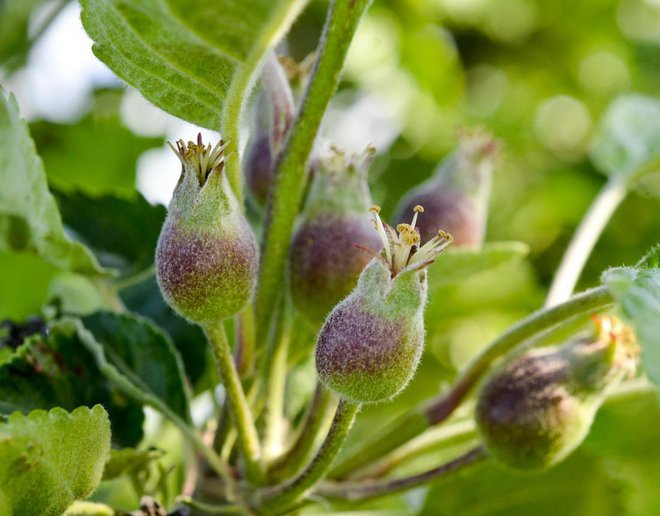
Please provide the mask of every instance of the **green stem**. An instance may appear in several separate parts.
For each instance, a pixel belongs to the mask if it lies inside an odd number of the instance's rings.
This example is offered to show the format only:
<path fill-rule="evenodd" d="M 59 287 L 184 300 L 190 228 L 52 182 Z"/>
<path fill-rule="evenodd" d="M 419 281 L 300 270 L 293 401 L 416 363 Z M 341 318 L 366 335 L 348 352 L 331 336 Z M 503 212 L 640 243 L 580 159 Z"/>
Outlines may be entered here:
<path fill-rule="evenodd" d="M 332 402 L 333 398 L 330 393 L 318 382 L 314 395 L 298 431 L 296 438 L 285 454 L 278 458 L 269 471 L 269 476 L 274 479 L 280 480 L 296 475 L 311 458 L 315 446 L 318 440 L 320 432 L 325 428 L 332 410 L 336 410 L 336 406 Z"/>
<path fill-rule="evenodd" d="M 341 71 L 352 39 L 361 18 L 371 0 L 332 0 L 329 9 L 318 52 L 318 58 L 288 139 L 277 163 L 272 195 L 270 199 L 266 221 L 259 285 L 255 305 L 258 324 L 257 333 L 257 342 L 262 342 L 269 330 L 273 313 L 282 287 L 293 227 L 302 199 L 305 187 L 306 165 L 325 111 L 339 84 Z"/>
<path fill-rule="evenodd" d="M 110 281 L 111 285 L 117 290 L 122 290 L 130 287 L 140 283 L 154 276 L 155 272 L 155 265 L 151 265 L 143 270 L 129 276 Z"/>
<path fill-rule="evenodd" d="M 92 354 L 101 372 L 129 396 L 138 401 L 155 409 L 174 424 L 191 442 L 197 451 L 203 455 L 214 471 L 229 483 L 233 483 L 233 476 L 229 467 L 212 449 L 207 446 L 194 428 L 186 421 L 175 413 L 159 398 L 142 390 L 117 370 L 115 366 L 109 363 L 93 334 L 86 329 L 79 320 L 69 319 L 81 341 Z"/>
<path fill-rule="evenodd" d="M 229 504 L 225 505 L 214 505 L 197 501 L 188 496 L 181 496 L 176 500 L 180 503 L 197 510 L 201 511 L 205 514 L 216 515 L 227 515 L 244 514 L 243 509 L 238 505 Z"/>
<path fill-rule="evenodd" d="M 270 359 L 270 365 L 265 383 L 267 390 L 266 394 L 268 401 L 266 406 L 265 423 L 264 455 L 266 460 L 281 453 L 283 441 L 283 433 L 284 401 L 286 386 L 287 362 L 290 339 L 291 319 L 290 311 L 286 306 L 282 306 L 273 343 L 273 348 Z"/>
<path fill-rule="evenodd" d="M 244 199 L 243 186 L 243 179 L 238 154 L 240 146 L 240 130 L 241 116 L 253 85 L 256 79 L 254 72 L 267 50 L 275 45 L 283 35 L 282 31 L 292 24 L 308 0 L 294 0 L 286 2 L 279 2 L 279 6 L 269 18 L 269 24 L 261 33 L 261 41 L 256 41 L 253 46 L 254 50 L 247 57 L 246 61 L 239 66 L 235 72 L 224 103 L 221 124 L 221 132 L 226 142 L 225 154 L 232 157 L 226 161 L 226 169 L 229 182 L 237 198 L 242 205 Z"/>
<path fill-rule="evenodd" d="M 358 470 L 396 448 L 414 438 L 429 428 L 429 421 L 422 408 L 417 408 L 406 413 L 386 426 L 387 431 L 376 439 L 363 445 L 355 452 L 348 455 L 331 470 L 328 477 L 335 479 L 342 479 L 347 477 L 354 471 Z"/>
<path fill-rule="evenodd" d="M 321 447 L 307 467 L 295 477 L 281 484 L 267 488 L 257 494 L 256 498 L 260 506 L 267 507 L 269 511 L 278 512 L 298 503 L 325 474 L 342 447 L 361 405 L 342 399 L 339 404 L 330 429 Z"/>
<path fill-rule="evenodd" d="M 236 360 L 239 373 L 242 379 L 253 375 L 255 367 L 255 352 L 256 346 L 255 325 L 254 310 L 252 305 L 250 305 L 240 313 L 236 318 L 236 324 L 238 336 L 237 343 L 237 356 Z"/>
<path fill-rule="evenodd" d="M 249 480 L 254 483 L 260 483 L 264 477 L 261 459 L 261 448 L 251 412 L 236 369 L 223 323 L 209 325 L 204 328 L 218 366 L 220 377 L 226 392 L 226 401 L 229 405 L 230 413 L 238 433 L 238 437 L 245 464 L 246 474 Z"/>
<path fill-rule="evenodd" d="M 382 459 L 363 469 L 355 472 L 349 477 L 353 480 L 368 478 L 372 479 L 383 477 L 399 466 L 417 457 L 449 447 L 464 444 L 477 438 L 476 428 L 473 418 L 435 427 L 430 429 L 396 449 Z"/>
<path fill-rule="evenodd" d="M 226 441 L 231 428 L 230 422 L 229 405 L 225 402 L 220 408 L 217 423 L 217 427 L 214 435 L 213 448 L 216 452 L 220 453 Z"/>
<path fill-rule="evenodd" d="M 613 175 L 605 184 L 592 203 L 575 233 L 564 255 L 553 280 L 546 302 L 546 306 L 550 307 L 564 301 L 570 297 L 585 265 L 602 232 L 616 210 L 627 194 L 627 181 L 619 175 Z"/>
<path fill-rule="evenodd" d="M 377 482 L 365 481 L 361 482 L 329 483 L 320 486 L 314 493 L 327 498 L 345 500 L 355 502 L 374 499 L 411 489 L 429 482 L 446 478 L 452 474 L 462 471 L 469 466 L 475 465 L 487 457 L 483 447 L 477 447 L 449 462 L 437 467 L 421 473 L 397 479 Z"/>
<path fill-rule="evenodd" d="M 331 478 L 342 478 L 352 471 L 375 460 L 421 433 L 429 427 L 446 420 L 463 401 L 467 395 L 497 358 L 523 344 L 531 337 L 585 313 L 605 308 L 613 303 L 613 297 L 605 287 L 601 286 L 584 292 L 557 306 L 535 312 L 511 327 L 488 345 L 467 367 L 460 375 L 449 391 L 422 407 L 418 407 L 403 415 L 388 432 L 357 453 L 349 456 L 331 472 Z"/>

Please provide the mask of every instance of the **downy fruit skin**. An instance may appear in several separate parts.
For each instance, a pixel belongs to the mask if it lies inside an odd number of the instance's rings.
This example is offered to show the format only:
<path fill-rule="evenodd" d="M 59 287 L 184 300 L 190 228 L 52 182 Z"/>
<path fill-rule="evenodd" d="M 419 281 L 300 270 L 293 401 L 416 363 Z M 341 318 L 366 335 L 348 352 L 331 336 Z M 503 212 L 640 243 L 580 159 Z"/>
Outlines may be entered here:
<path fill-rule="evenodd" d="M 252 199 L 261 207 L 265 207 L 274 178 L 274 169 L 275 163 L 292 125 L 295 110 L 293 94 L 284 70 L 278 61 L 275 55 L 271 53 L 266 59 L 261 80 L 261 87 L 253 113 L 250 138 L 247 145 L 243 165 L 247 187 Z"/>
<path fill-rule="evenodd" d="M 320 161 L 316 169 L 303 215 L 294 235 L 290 255 L 290 279 L 293 302 L 300 313 L 316 326 L 320 326 L 331 309 L 352 291 L 362 270 L 371 259 L 371 254 L 364 249 L 379 249 L 381 242 L 368 212 L 371 202 L 366 179 L 367 169 L 372 159 L 374 149 L 369 149 L 360 157 L 348 159 L 338 150 L 334 149 L 329 157 Z"/>
<path fill-rule="evenodd" d="M 244 307 L 252 295 L 256 281 L 258 262 L 258 249 L 255 237 L 241 210 L 224 173 L 224 159 L 221 142 L 213 149 L 202 144 L 201 134 L 197 143 L 178 141 L 176 151 L 182 163 L 182 173 L 174 192 L 156 249 L 156 270 L 159 287 L 167 303 L 182 316 L 195 323 L 215 322 L 234 315 Z"/>
<path fill-rule="evenodd" d="M 423 242 L 433 237 L 440 228 L 452 234 L 456 246 L 480 247 L 484 240 L 494 158 L 497 146 L 491 135 L 482 131 L 464 132 L 460 135 L 458 148 L 440 164 L 431 178 L 414 189 L 401 200 L 395 220 L 402 222 L 415 205 L 422 205 L 425 209 L 425 214 L 419 225 L 420 236 Z"/>
<path fill-rule="evenodd" d="M 614 318 L 604 317 L 598 321 L 600 335 L 576 339 L 558 347 L 530 351 L 497 371 L 486 381 L 480 392 L 476 409 L 477 426 L 491 456 L 500 464 L 512 470 L 525 471 L 543 470 L 561 461 L 582 443 L 588 432 L 598 409 L 609 391 L 619 383 L 624 376 L 633 372 L 637 353 L 631 331 Z"/>
<path fill-rule="evenodd" d="M 381 223 L 376 210 L 374 214 L 384 247 L 383 251 L 372 259 L 362 273 L 353 292 L 333 309 L 327 318 L 319 334 L 316 347 L 316 368 L 322 383 L 342 397 L 358 403 L 376 403 L 389 400 L 401 392 L 413 377 L 424 347 L 424 330 L 423 311 L 427 296 L 426 268 L 451 241 L 451 237 L 443 232 L 420 248 L 419 235 L 414 228 L 417 210 L 412 224 L 399 224 L 397 232 Z"/>

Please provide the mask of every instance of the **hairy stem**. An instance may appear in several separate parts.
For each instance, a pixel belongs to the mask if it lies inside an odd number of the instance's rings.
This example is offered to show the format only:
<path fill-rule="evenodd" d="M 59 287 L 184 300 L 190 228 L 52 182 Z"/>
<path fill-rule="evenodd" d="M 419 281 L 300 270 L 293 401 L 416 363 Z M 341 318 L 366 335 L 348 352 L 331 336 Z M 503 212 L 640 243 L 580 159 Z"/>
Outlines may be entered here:
<path fill-rule="evenodd" d="M 419 456 L 449 447 L 464 444 L 477 438 L 476 426 L 473 419 L 468 419 L 432 428 L 394 450 L 382 459 L 363 469 L 355 472 L 349 477 L 353 480 L 367 478 L 373 479 L 383 477 L 399 466 Z"/>
<path fill-rule="evenodd" d="M 613 303 L 613 298 L 606 287 L 601 286 L 584 292 L 555 307 L 539 310 L 515 324 L 489 344 L 466 368 L 446 393 L 422 407 L 418 407 L 405 414 L 396 422 L 387 433 L 378 438 L 371 444 L 357 453 L 349 456 L 331 472 L 331 478 L 342 478 L 352 471 L 379 458 L 386 453 L 396 448 L 421 433 L 429 427 L 446 420 L 463 401 L 496 359 L 522 344 L 535 335 L 583 314 L 605 308 Z"/>
<path fill-rule="evenodd" d="M 244 199 L 243 180 L 238 154 L 240 147 L 240 125 L 242 112 L 256 79 L 254 72 L 263 56 L 265 49 L 274 46 L 283 35 L 280 31 L 272 32 L 266 29 L 261 36 L 262 41 L 255 42 L 254 51 L 247 56 L 247 60 L 238 67 L 232 79 L 223 108 L 223 114 L 221 122 L 221 132 L 226 142 L 225 153 L 229 158 L 226 164 L 227 176 L 231 186 L 238 200 L 242 203 Z M 281 2 L 279 7 L 270 18 L 270 28 L 290 26 L 303 8 L 308 0 L 295 0 L 287 2 Z"/>
<path fill-rule="evenodd" d="M 254 373 L 256 360 L 255 353 L 256 344 L 254 310 L 251 305 L 236 316 L 237 340 L 236 361 L 239 374 L 242 378 L 250 377 Z"/>
<path fill-rule="evenodd" d="M 266 380 L 268 402 L 266 406 L 264 452 L 266 459 L 276 456 L 282 451 L 284 427 L 284 401 L 286 386 L 287 363 L 291 326 L 291 315 L 286 306 L 282 306 L 278 321 L 270 359 L 270 364 Z"/>
<path fill-rule="evenodd" d="M 562 302 L 570 297 L 585 265 L 587 260 L 605 227 L 617 208 L 624 199 L 627 192 L 627 185 L 625 180 L 615 175 L 608 180 L 594 200 L 575 233 L 563 257 L 553 280 L 546 302 L 546 307 L 550 307 Z"/>
<path fill-rule="evenodd" d="M 229 406 L 226 402 L 220 408 L 218 415 L 217 426 L 214 436 L 213 445 L 213 449 L 220 454 L 231 429 L 230 421 Z"/>
<path fill-rule="evenodd" d="M 244 512 L 242 508 L 238 505 L 229 504 L 225 505 L 214 505 L 197 501 L 189 496 L 181 496 L 176 500 L 180 503 L 209 515 L 230 515 L 243 514 Z"/>
<path fill-rule="evenodd" d="M 406 413 L 391 423 L 387 425 L 387 431 L 376 439 L 361 446 L 359 450 L 350 454 L 337 464 L 328 475 L 329 478 L 342 479 L 348 476 L 354 471 L 358 470 L 403 444 L 414 438 L 429 428 L 430 424 L 426 415 L 422 409 L 417 408 Z"/>
<path fill-rule="evenodd" d="M 447 477 L 454 473 L 465 470 L 469 466 L 475 465 L 488 456 L 481 446 L 475 448 L 453 460 L 440 466 L 415 475 L 395 479 L 376 482 L 370 481 L 338 483 L 326 483 L 320 486 L 314 493 L 327 498 L 340 499 L 355 502 L 373 499 L 403 491 L 434 481 Z"/>
<path fill-rule="evenodd" d="M 359 405 L 342 399 L 339 403 L 332 425 L 321 447 L 307 467 L 298 475 L 283 483 L 266 489 L 257 494 L 257 499 L 259 504 L 275 512 L 286 509 L 300 501 L 325 474 L 339 452 L 351 428 L 360 407 Z"/>
<path fill-rule="evenodd" d="M 226 402 L 229 406 L 230 413 L 238 434 L 238 438 L 245 463 L 246 474 L 249 480 L 254 483 L 260 483 L 264 476 L 261 458 L 261 448 L 251 411 L 243 390 L 238 373 L 236 369 L 223 323 L 209 325 L 204 328 L 218 366 L 220 377 L 226 392 Z"/>
<path fill-rule="evenodd" d="M 255 305 L 258 324 L 257 333 L 257 342 L 262 342 L 268 331 L 284 278 L 285 268 L 295 219 L 299 209 L 305 187 L 306 165 L 325 111 L 339 84 L 341 71 L 352 39 L 361 18 L 371 0 L 332 0 L 330 5 L 318 52 L 318 57 L 290 134 L 276 165 L 275 182 L 269 202 L 265 228 L 259 284 Z"/>
<path fill-rule="evenodd" d="M 315 446 L 321 432 L 329 420 L 328 416 L 331 410 L 336 408 L 331 395 L 319 382 L 316 387 L 312 401 L 308 408 L 297 434 L 296 438 L 285 454 L 278 458 L 269 470 L 269 477 L 279 480 L 290 477 L 298 473 L 311 458 Z"/>

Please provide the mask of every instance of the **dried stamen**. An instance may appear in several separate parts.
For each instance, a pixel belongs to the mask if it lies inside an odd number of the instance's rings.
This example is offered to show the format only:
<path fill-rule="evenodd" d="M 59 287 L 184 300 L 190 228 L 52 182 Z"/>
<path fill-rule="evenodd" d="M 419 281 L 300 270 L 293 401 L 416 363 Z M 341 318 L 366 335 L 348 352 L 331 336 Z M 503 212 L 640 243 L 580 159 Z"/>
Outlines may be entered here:
<path fill-rule="evenodd" d="M 176 150 L 170 142 L 167 142 L 179 159 L 184 167 L 187 165 L 193 169 L 201 186 L 205 183 L 210 173 L 214 170 L 222 170 L 224 166 L 224 154 L 225 144 L 222 139 L 212 148 L 210 144 L 204 145 L 202 139 L 201 133 L 198 134 L 197 142 L 188 141 L 187 144 L 182 140 L 176 141 Z"/>
<path fill-rule="evenodd" d="M 383 243 L 387 261 L 393 277 L 405 269 L 411 268 L 418 270 L 427 266 L 433 262 L 436 256 L 452 243 L 453 238 L 450 234 L 440 230 L 438 234 L 420 248 L 420 237 L 419 232 L 415 226 L 417 221 L 418 214 L 424 212 L 424 208 L 419 205 L 414 207 L 414 213 L 411 224 L 399 224 L 395 230 L 383 223 L 379 216 L 380 208 L 374 205 L 370 210 L 374 216 L 374 223 Z"/>

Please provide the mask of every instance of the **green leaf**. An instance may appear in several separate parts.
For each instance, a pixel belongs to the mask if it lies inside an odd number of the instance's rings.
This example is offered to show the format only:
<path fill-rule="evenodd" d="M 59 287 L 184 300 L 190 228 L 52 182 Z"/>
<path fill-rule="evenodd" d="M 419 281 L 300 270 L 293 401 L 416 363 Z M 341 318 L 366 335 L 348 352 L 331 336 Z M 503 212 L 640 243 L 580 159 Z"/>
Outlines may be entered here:
<path fill-rule="evenodd" d="M 142 392 L 157 398 L 173 412 L 185 421 L 190 421 L 189 402 L 189 395 L 186 385 L 181 359 L 170 339 L 150 321 L 135 315 L 119 314 L 108 312 L 98 312 L 81 320 L 84 326 L 94 336 L 94 341 L 83 337 L 81 340 L 94 357 L 102 372 L 107 375 L 108 370 L 106 364 Z M 115 381 L 114 375 L 108 375 L 110 381 Z"/>
<path fill-rule="evenodd" d="M 164 331 L 170 336 L 181 356 L 184 363 L 186 374 L 192 385 L 199 389 L 208 387 L 199 382 L 207 368 L 209 355 L 209 348 L 205 337 L 199 326 L 191 324 L 174 312 L 164 301 L 154 275 L 139 283 L 130 286 L 120 291 L 121 300 L 128 309 L 152 320 Z"/>
<path fill-rule="evenodd" d="M 619 304 L 622 312 L 626 319 L 633 325 L 637 339 L 642 349 L 642 360 L 649 378 L 656 384 L 660 384 L 660 269 L 656 268 L 648 269 L 638 269 L 621 267 L 608 270 L 603 273 L 602 281 L 609 289 Z"/>
<path fill-rule="evenodd" d="M 38 409 L 26 416 L 19 413 L 12 414 L 6 423 L 0 425 L 0 505 L 3 515 L 61 515 L 74 500 L 88 497 L 99 484 L 110 449 L 110 425 L 107 414 L 101 405 L 96 405 L 92 409 L 81 407 L 69 413 L 59 407 L 47 412 Z"/>
<path fill-rule="evenodd" d="M 435 262 L 428 269 L 429 287 L 430 291 L 443 286 L 460 282 L 480 272 L 494 268 L 512 260 L 520 260 L 528 254 L 529 248 L 526 244 L 519 242 L 497 242 L 485 244 L 481 249 L 451 248 L 437 258 Z"/>
<path fill-rule="evenodd" d="M 88 193 L 95 195 L 114 193 L 126 196 L 134 196 L 135 190 L 137 160 L 143 152 L 163 144 L 163 138 L 146 138 L 137 136 L 122 125 L 119 112 L 122 92 L 105 91 L 97 94 L 94 99 L 95 106 L 90 114 L 74 124 L 58 124 L 50 122 L 40 121 L 30 124 L 30 130 L 43 162 L 49 181 L 64 190 L 81 189 Z M 63 217 L 68 226 L 67 217 L 63 213 Z"/>
<path fill-rule="evenodd" d="M 55 190 L 54 194 L 58 202 L 65 224 L 77 233 L 82 241 L 95 251 L 101 263 L 119 270 L 124 274 L 134 274 L 153 266 L 155 249 L 162 225 L 166 215 L 166 208 L 161 205 L 151 205 L 139 194 L 133 200 L 109 195 L 99 196 L 91 196 L 81 192 L 73 192 L 67 193 Z"/>
<path fill-rule="evenodd" d="M 15 250 L 31 251 L 59 267 L 76 272 L 94 275 L 106 274 L 109 272 L 100 266 L 91 252 L 81 244 L 72 240 L 65 234 L 56 204 L 49 191 L 41 160 L 37 155 L 25 121 L 20 118 L 15 98 L 11 95 L 8 99 L 3 92 L 0 92 L 0 251 Z"/>
<path fill-rule="evenodd" d="M 103 475 L 103 480 L 111 480 L 126 475 L 133 475 L 145 470 L 150 467 L 152 463 L 158 460 L 164 456 L 165 452 L 155 448 L 141 450 L 130 448 L 123 448 L 125 449 L 111 451 L 110 458 L 105 467 Z"/>
<path fill-rule="evenodd" d="M 629 178 L 649 168 L 654 169 L 660 164 L 660 101 L 656 98 L 633 94 L 625 94 L 614 100 L 603 117 L 597 135 L 594 140 L 590 152 L 591 160 L 600 171 L 609 176 L 618 175 Z"/>
<path fill-rule="evenodd" d="M 277 43 L 305 4 L 305 0 L 256 0 L 249 2 L 222 0 L 200 4 L 191 0 L 81 0 L 83 26 L 94 41 L 93 50 L 96 56 L 109 66 L 118 76 L 137 89 L 152 103 L 171 114 L 204 127 L 219 130 L 223 110 L 242 103 L 252 73 L 267 50 Z"/>
<path fill-rule="evenodd" d="M 47 300 L 49 284 L 58 271 L 56 267 L 39 257 L 31 254 L 21 253 L 10 253 L 0 252 L 0 296 L 0 319 L 9 318 L 16 320 L 20 320 L 38 312 Z M 0 233 L 0 246 L 3 238 Z M 3 218 L 0 214 L 0 225 Z"/>
<path fill-rule="evenodd" d="M 135 402 L 104 377 L 96 364 L 93 356 L 84 347 L 73 328 L 66 324 L 56 322 L 49 326 L 48 337 L 34 336 L 30 338 L 0 366 L 0 413 L 7 414 L 17 411 L 27 413 L 35 409 L 50 409 L 58 406 L 70 410 L 81 405 L 103 404 L 109 414 L 112 424 L 114 443 L 123 446 L 135 446 L 142 438 L 143 411 L 141 405 Z"/>

